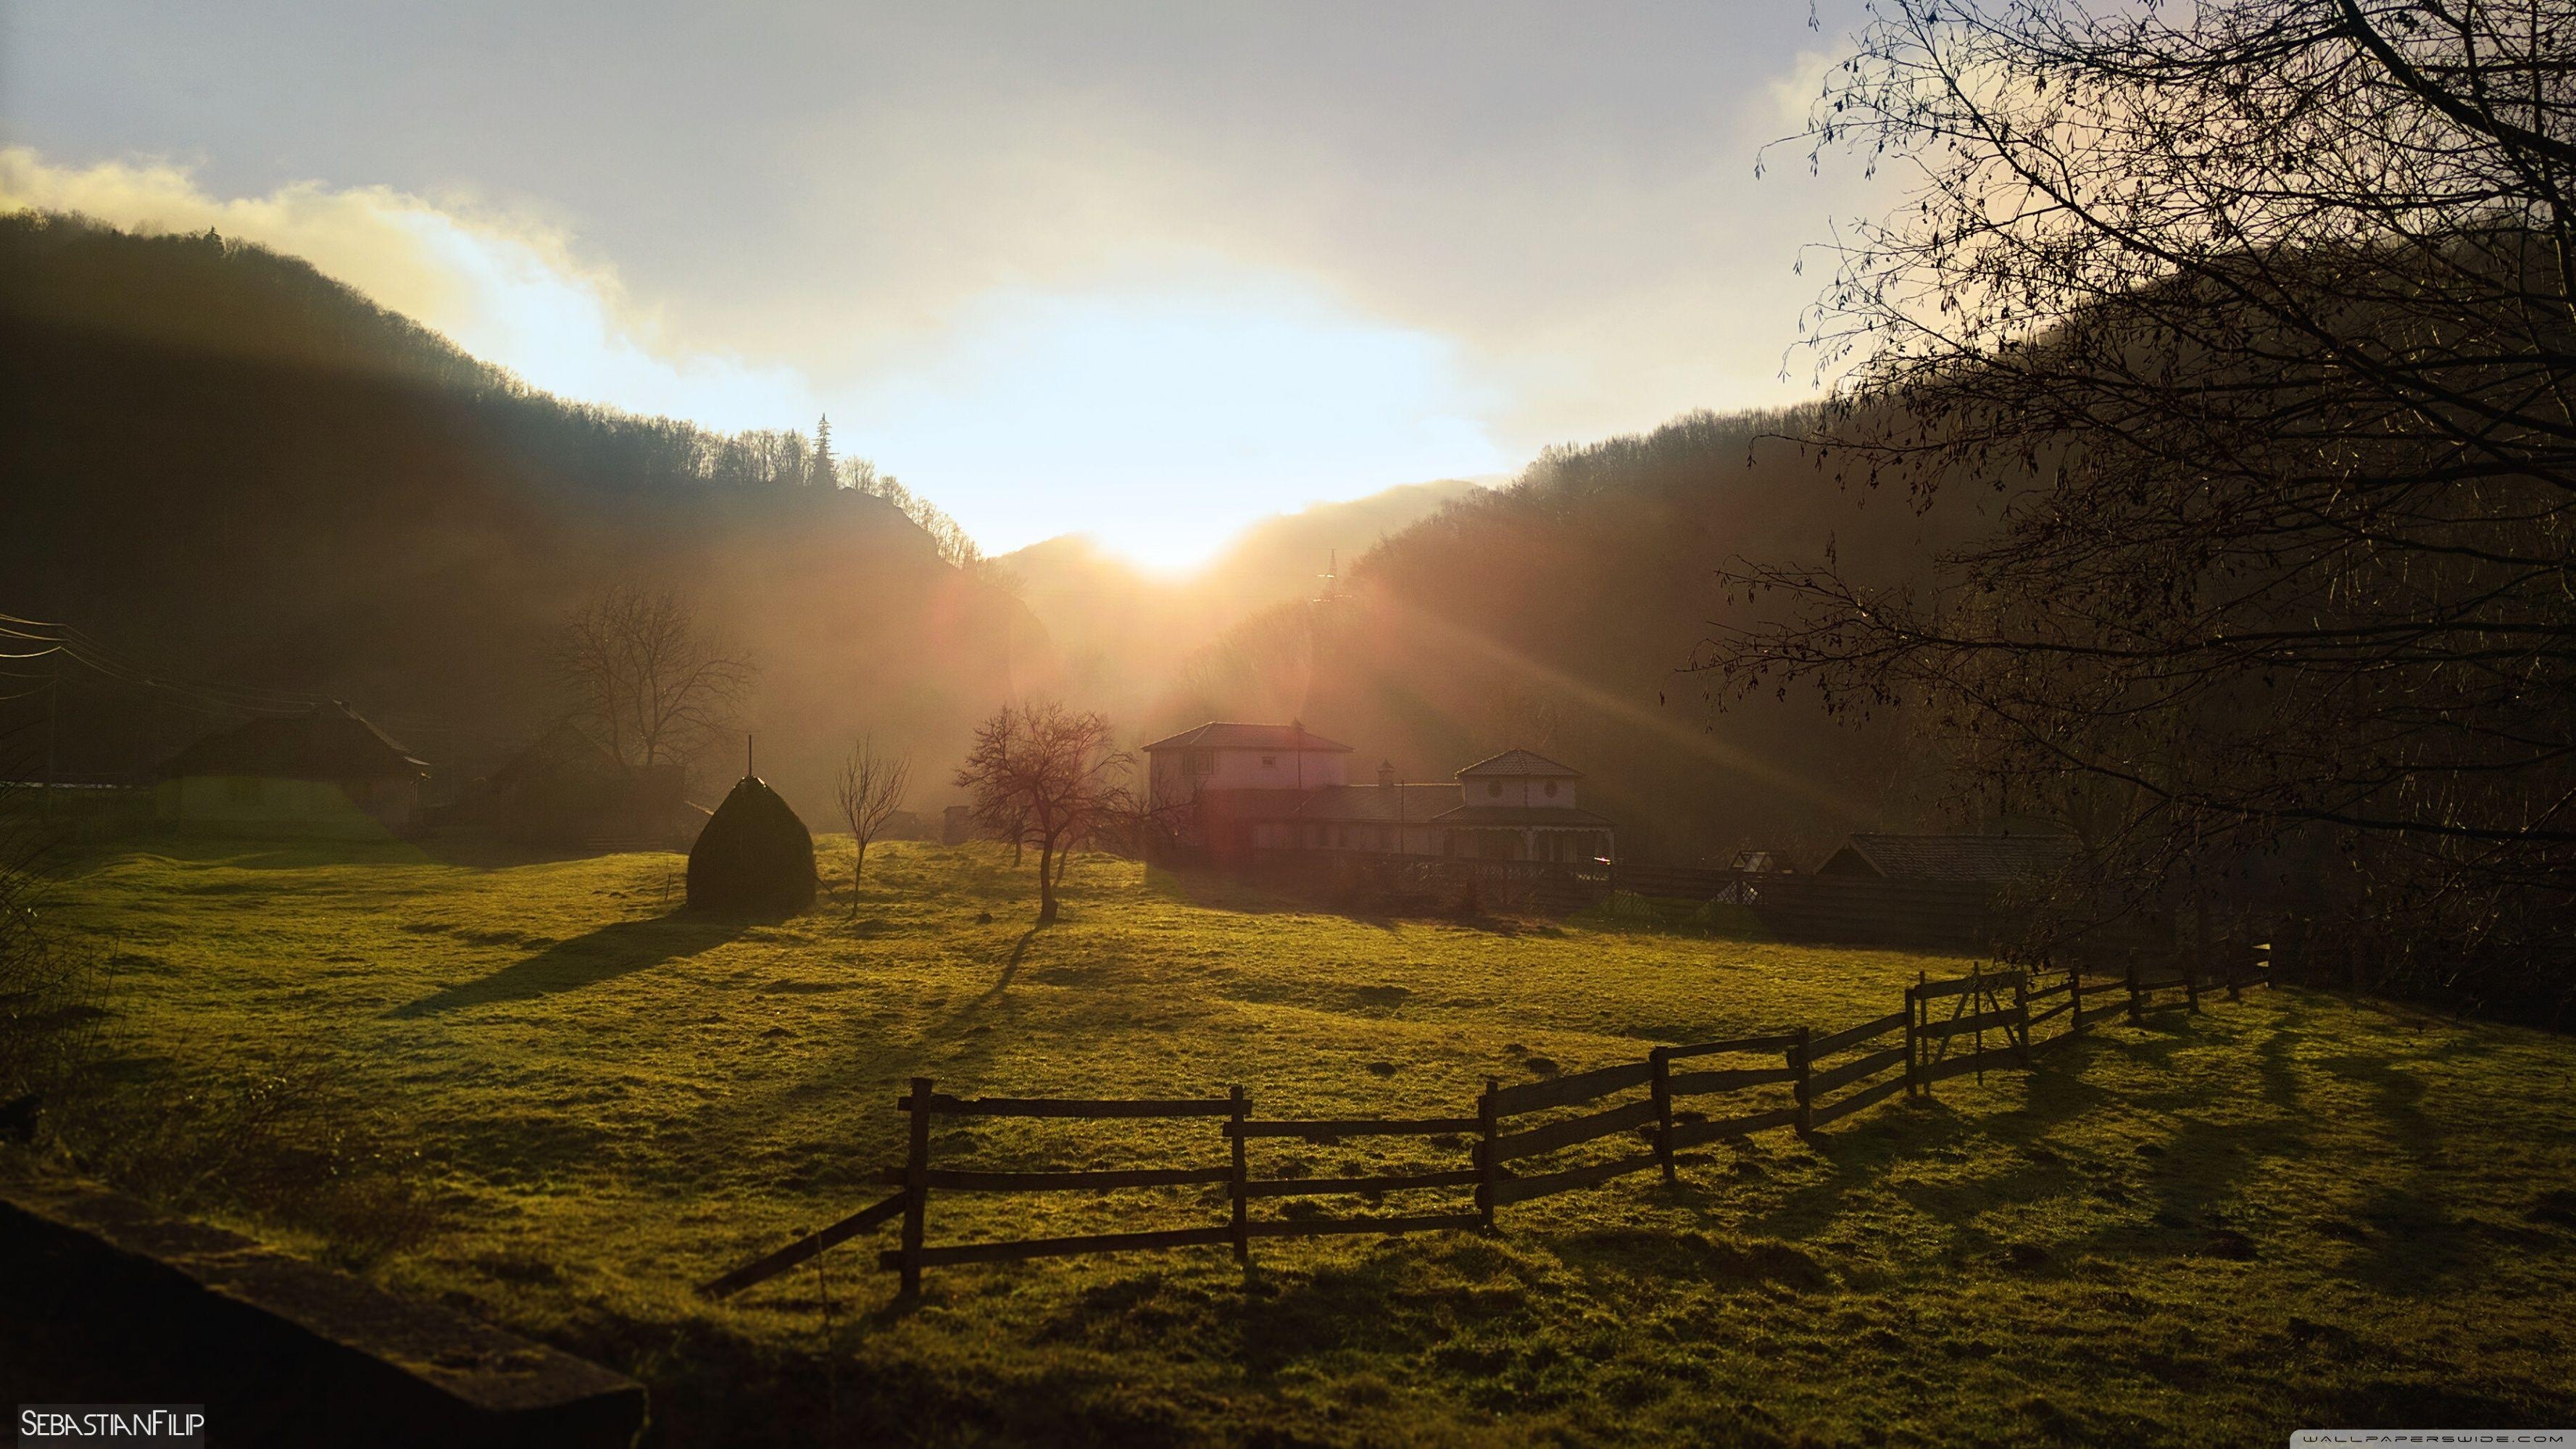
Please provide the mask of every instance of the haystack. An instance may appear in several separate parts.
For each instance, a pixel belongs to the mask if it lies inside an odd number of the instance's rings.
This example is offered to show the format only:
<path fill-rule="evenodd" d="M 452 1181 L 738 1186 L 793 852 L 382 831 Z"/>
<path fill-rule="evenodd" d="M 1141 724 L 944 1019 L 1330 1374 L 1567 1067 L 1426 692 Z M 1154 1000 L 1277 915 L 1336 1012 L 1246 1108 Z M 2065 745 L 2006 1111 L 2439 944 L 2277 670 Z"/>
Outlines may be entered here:
<path fill-rule="evenodd" d="M 811 832 L 782 797 L 757 778 L 745 776 L 707 821 L 689 855 L 686 898 L 691 908 L 732 915 L 789 916 L 810 907 L 818 885 Z"/>

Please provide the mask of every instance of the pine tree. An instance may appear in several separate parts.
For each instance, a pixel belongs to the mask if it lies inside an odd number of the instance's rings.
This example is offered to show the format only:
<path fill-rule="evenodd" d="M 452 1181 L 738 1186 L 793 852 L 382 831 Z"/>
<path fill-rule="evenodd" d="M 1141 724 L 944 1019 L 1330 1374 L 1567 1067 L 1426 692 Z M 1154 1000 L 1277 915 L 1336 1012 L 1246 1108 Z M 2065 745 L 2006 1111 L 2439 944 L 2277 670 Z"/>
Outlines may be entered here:
<path fill-rule="evenodd" d="M 837 481 L 835 459 L 832 451 L 830 422 L 827 413 L 819 417 L 814 451 L 811 463 L 811 477 L 817 487 L 833 487 Z"/>

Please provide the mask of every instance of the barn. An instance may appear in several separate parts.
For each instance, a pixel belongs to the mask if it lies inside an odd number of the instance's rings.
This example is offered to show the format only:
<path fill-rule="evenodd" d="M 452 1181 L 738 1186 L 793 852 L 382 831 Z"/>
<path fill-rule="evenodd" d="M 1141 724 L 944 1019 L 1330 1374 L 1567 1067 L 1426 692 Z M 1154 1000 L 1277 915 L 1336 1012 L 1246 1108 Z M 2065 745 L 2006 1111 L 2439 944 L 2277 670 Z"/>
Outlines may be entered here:
<path fill-rule="evenodd" d="M 259 718 L 197 740 L 158 770 L 154 790 L 155 816 L 166 825 L 239 834 L 373 838 L 407 832 L 417 823 L 427 765 L 345 705 L 332 701 L 300 715 Z"/>
<path fill-rule="evenodd" d="M 630 766 L 575 723 L 557 722 L 482 780 L 459 814 L 509 839 L 527 844 L 687 844 L 707 817 L 684 801 L 684 773 L 678 765 Z"/>

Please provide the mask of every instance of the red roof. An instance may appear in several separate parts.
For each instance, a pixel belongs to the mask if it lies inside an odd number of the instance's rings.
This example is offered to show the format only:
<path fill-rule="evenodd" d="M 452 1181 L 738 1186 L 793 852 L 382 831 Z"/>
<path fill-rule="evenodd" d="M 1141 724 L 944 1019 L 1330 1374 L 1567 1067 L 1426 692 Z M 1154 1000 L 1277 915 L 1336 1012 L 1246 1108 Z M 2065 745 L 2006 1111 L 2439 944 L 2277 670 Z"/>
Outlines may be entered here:
<path fill-rule="evenodd" d="M 1211 722 L 1143 746 L 1147 753 L 1170 749 L 1236 749 L 1276 751 L 1351 752 L 1351 747 L 1307 731 L 1300 723 L 1274 724 Z"/>

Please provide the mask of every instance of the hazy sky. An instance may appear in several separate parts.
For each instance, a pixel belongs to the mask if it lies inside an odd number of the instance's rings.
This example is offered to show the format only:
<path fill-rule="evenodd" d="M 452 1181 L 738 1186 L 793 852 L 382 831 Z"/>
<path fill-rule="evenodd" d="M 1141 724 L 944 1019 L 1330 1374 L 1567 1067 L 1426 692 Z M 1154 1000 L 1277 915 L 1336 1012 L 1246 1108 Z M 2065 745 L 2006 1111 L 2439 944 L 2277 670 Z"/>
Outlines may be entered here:
<path fill-rule="evenodd" d="M 122 224 L 222 230 L 296 253 L 550 390 L 727 427 L 809 427 L 828 408 L 838 440 L 948 508 L 990 550 L 1080 529 L 1149 562 L 1191 559 L 1254 516 L 1406 481 L 1513 472 L 1541 446 L 1642 429 L 1691 408 L 1770 404 L 1806 394 L 1810 363 L 1788 353 L 1820 278 L 1791 266 L 1841 216 L 1881 207 L 1848 159 L 1811 178 L 1803 145 L 1780 149 L 1757 181 L 1756 147 L 1795 129 L 1857 4 L 1737 0 L 1665 5 L 819 5 L 258 4 L 0 0 L 0 204 L 74 207 Z"/>

